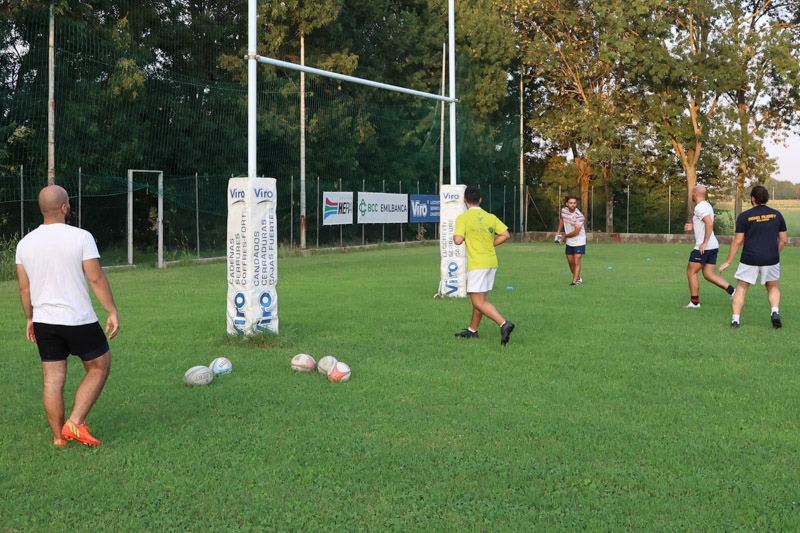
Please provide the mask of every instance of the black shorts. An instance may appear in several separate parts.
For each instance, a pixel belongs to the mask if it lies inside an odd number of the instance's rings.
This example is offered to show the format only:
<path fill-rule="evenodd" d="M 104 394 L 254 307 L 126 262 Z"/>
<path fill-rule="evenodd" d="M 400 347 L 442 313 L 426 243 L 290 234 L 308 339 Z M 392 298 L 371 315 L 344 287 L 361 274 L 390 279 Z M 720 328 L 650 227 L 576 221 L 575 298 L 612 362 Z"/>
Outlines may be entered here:
<path fill-rule="evenodd" d="M 706 250 L 704 254 L 700 254 L 699 249 L 694 249 L 690 254 L 689 263 L 699 263 L 704 266 L 708 264 L 716 265 L 717 258 L 719 249 Z"/>
<path fill-rule="evenodd" d="M 90 361 L 103 355 L 110 350 L 108 342 L 99 322 L 84 325 L 74 326 L 57 325 L 33 322 L 33 328 L 42 362 L 65 361 L 70 354 L 78 356 L 82 361 Z"/>

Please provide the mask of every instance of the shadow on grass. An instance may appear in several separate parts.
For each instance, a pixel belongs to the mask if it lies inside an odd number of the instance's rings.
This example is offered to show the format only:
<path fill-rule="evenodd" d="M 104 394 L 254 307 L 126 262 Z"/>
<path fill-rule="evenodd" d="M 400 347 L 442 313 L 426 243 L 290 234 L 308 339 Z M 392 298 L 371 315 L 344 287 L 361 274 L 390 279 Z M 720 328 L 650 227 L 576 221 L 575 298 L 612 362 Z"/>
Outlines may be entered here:
<path fill-rule="evenodd" d="M 283 328 L 283 332 L 278 334 L 268 331 L 264 331 L 247 335 L 224 335 L 220 340 L 220 344 L 224 346 L 240 346 L 248 348 L 282 348 L 291 346 L 295 343 L 293 341 L 296 331 L 292 328 Z"/>

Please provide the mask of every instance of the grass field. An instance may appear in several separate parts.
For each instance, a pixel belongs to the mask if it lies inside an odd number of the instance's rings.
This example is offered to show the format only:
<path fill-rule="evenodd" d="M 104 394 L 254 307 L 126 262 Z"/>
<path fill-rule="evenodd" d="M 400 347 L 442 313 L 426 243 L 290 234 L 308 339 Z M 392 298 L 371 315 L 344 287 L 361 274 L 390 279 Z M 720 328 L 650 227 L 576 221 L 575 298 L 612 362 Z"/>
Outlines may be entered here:
<path fill-rule="evenodd" d="M 15 281 L 0 283 L 0 352 L 7 405 L 0 440 L 0 521 L 4 531 L 196 531 L 800 531 L 800 359 L 798 349 L 800 249 L 786 248 L 783 254 L 783 330 L 772 330 L 763 286 L 751 288 L 739 330 L 730 330 L 730 297 L 701 280 L 701 310 L 682 309 L 689 297 L 685 275 L 689 246 L 592 244 L 584 261 L 583 285 L 571 288 L 563 247 L 540 243 L 501 246 L 497 288 L 489 297 L 517 327 L 508 346 L 500 347 L 498 326 L 484 322 L 477 341 L 452 337 L 467 324 L 471 309 L 467 300 L 432 300 L 438 282 L 438 248 L 433 246 L 281 259 L 279 283 L 281 334 L 270 348 L 225 335 L 225 267 L 222 263 L 166 269 L 116 272 L 108 274 L 120 310 L 121 334 L 112 343 L 112 376 L 88 421 L 102 445 L 97 451 L 75 445 L 61 451 L 53 450 L 41 403 L 41 370 L 35 347 L 26 341 Z M 292 372 L 288 361 L 297 352 L 335 356 L 353 366 L 349 383 L 333 385 L 321 376 Z M 181 383 L 184 370 L 224 354 L 235 369 L 207 387 L 187 388 Z M 71 360 L 67 388 L 70 398 L 82 373 L 78 360 Z"/>

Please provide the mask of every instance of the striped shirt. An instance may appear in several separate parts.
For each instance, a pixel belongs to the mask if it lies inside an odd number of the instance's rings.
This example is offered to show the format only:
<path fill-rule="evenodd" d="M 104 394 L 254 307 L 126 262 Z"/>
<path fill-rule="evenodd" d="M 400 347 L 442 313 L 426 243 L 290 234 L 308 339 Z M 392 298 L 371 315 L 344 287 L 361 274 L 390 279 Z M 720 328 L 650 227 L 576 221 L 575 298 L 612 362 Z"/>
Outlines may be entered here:
<path fill-rule="evenodd" d="M 576 235 L 566 239 L 566 244 L 570 246 L 582 246 L 586 244 L 585 223 L 585 216 L 576 208 L 574 212 L 570 212 L 569 208 L 565 206 L 561 211 L 561 216 L 564 226 L 564 230 L 565 234 L 572 233 L 577 225 L 581 225 L 580 232 Z"/>

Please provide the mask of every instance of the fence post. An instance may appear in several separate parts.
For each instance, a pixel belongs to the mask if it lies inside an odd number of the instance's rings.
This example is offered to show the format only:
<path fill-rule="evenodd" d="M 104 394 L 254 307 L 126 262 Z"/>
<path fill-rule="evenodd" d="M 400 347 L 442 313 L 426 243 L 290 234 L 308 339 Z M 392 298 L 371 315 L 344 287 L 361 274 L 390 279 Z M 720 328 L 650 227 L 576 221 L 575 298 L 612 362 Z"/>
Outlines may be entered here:
<path fill-rule="evenodd" d="M 200 248 L 200 241 L 199 202 L 199 189 L 198 174 L 196 171 L 195 176 L 195 189 L 196 211 L 196 232 L 197 254 L 197 258 L 199 259 L 201 255 Z"/>
<path fill-rule="evenodd" d="M 319 235 L 320 231 L 319 227 L 320 215 L 320 180 L 318 175 L 317 178 L 317 205 L 316 228 L 316 247 L 319 248 Z"/>
<path fill-rule="evenodd" d="M 591 197 L 590 214 L 591 220 L 590 231 L 594 232 L 593 224 L 593 220 L 594 220 L 593 216 L 594 200 L 594 189 L 592 185 L 591 190 Z"/>
<path fill-rule="evenodd" d="M 20 240 L 24 235 L 24 165 L 20 165 L 20 224 L 21 222 L 20 231 Z"/>
<path fill-rule="evenodd" d="M 339 225 L 340 229 L 340 247 L 344 248 L 343 247 L 343 230 L 342 225 Z M 340 178 L 339 183 L 339 192 L 342 192 L 342 178 Z"/>
<path fill-rule="evenodd" d="M 382 229 L 382 242 L 385 242 L 385 224 L 381 223 Z M 386 179 L 382 180 L 382 192 L 385 193 L 385 180 Z"/>
<path fill-rule="evenodd" d="M 362 230 L 362 246 L 365 245 L 365 224 L 361 224 Z M 362 192 L 365 192 L 365 179 L 362 179 Z M 357 212 L 354 215 L 357 222 Z M 357 207 L 356 210 L 357 211 Z"/>
<path fill-rule="evenodd" d="M 158 177 L 158 218 L 157 222 L 158 226 L 158 267 L 159 269 L 163 268 L 163 197 L 164 193 L 163 188 L 163 172 L 159 172 Z"/>
<path fill-rule="evenodd" d="M 421 223 L 418 223 L 418 240 L 425 240 L 421 237 L 423 237 L 421 234 Z M 417 195 L 421 194 L 420 193 L 419 181 L 417 181 Z"/>
<path fill-rule="evenodd" d="M 82 228 L 81 220 L 82 216 L 82 196 L 81 192 L 82 186 L 82 170 L 79 166 L 78 173 L 78 211 L 77 216 L 78 228 Z"/>
<path fill-rule="evenodd" d="M 504 183 L 503 190 L 503 219 L 505 222 L 506 218 L 506 186 Z"/>
<path fill-rule="evenodd" d="M 292 250 L 294 249 L 293 232 L 293 174 L 290 179 L 290 249 Z"/>
<path fill-rule="evenodd" d="M 668 234 L 671 234 L 671 185 L 672 184 L 668 185 Z"/>
<path fill-rule="evenodd" d="M 128 202 L 127 225 L 128 257 L 128 264 L 133 265 L 133 187 L 132 170 L 128 169 Z"/>
<path fill-rule="evenodd" d="M 517 209 L 516 202 L 516 198 L 517 188 L 515 184 L 513 194 L 514 201 L 512 202 L 514 206 L 513 211 L 513 220 L 516 221 L 516 207 Z"/>
<path fill-rule="evenodd" d="M 400 228 L 400 241 L 402 244 L 403 240 L 403 224 L 401 223 L 399 224 Z M 402 180 L 400 180 L 399 183 L 399 190 L 398 188 L 399 194 L 402 194 Z"/>
<path fill-rule="evenodd" d="M 628 183 L 627 188 L 627 197 L 626 218 L 626 233 L 629 233 L 629 216 L 630 194 L 630 187 Z"/>

